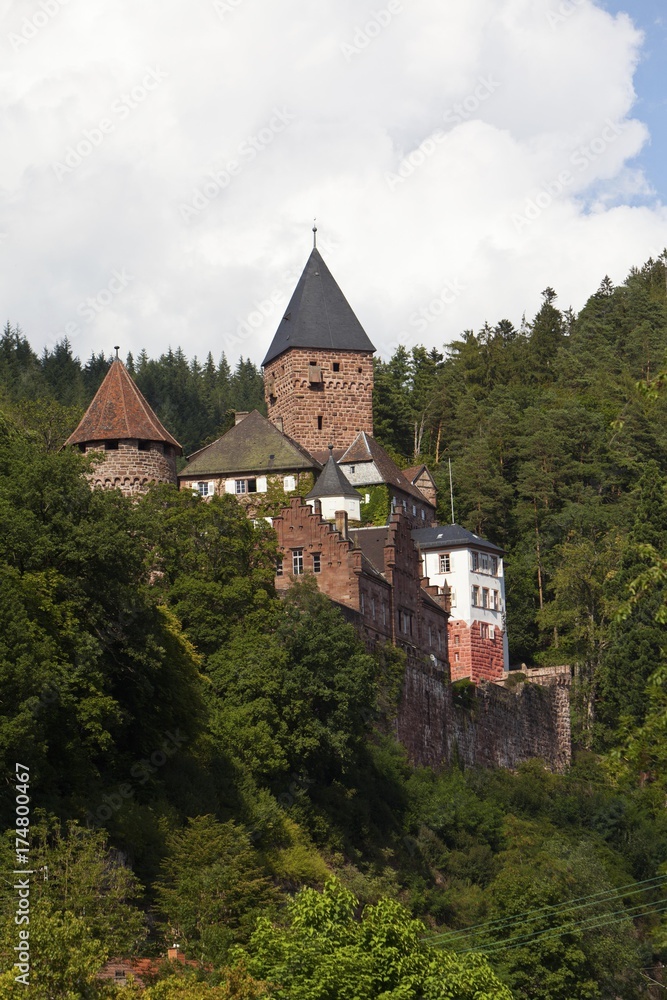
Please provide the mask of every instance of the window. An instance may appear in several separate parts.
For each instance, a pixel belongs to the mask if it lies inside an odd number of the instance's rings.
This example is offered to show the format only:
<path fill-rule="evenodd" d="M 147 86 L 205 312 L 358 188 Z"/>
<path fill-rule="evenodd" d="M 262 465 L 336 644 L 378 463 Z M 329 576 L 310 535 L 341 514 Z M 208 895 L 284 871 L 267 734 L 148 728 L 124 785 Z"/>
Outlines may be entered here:
<path fill-rule="evenodd" d="M 321 573 L 321 553 L 313 553 L 313 573 Z"/>
<path fill-rule="evenodd" d="M 482 639 L 489 639 L 489 626 L 485 623 L 480 623 L 480 633 Z"/>
<path fill-rule="evenodd" d="M 488 630 L 489 638 L 490 640 L 494 641 L 495 639 L 495 630 L 494 626 L 489 626 Z"/>
<path fill-rule="evenodd" d="M 425 513 L 424 509 L 421 509 L 421 519 L 424 520 L 425 520 Z"/>
<path fill-rule="evenodd" d="M 385 603 L 383 601 L 382 606 L 382 621 L 385 626 L 386 624 L 386 616 L 387 608 Z"/>
<path fill-rule="evenodd" d="M 482 588 L 482 608 L 489 608 L 489 588 Z"/>
<path fill-rule="evenodd" d="M 460 658 L 460 656 L 458 652 L 455 652 L 454 656 L 455 662 L 459 662 Z"/>
<path fill-rule="evenodd" d="M 257 493 L 257 480 L 253 478 L 247 480 L 247 493 Z"/>
<path fill-rule="evenodd" d="M 284 478 L 284 484 L 283 482 L 285 492 L 290 492 L 296 490 L 296 477 L 291 475 L 286 475 Z"/>
<path fill-rule="evenodd" d="M 303 549 L 297 549 L 292 551 L 292 571 L 294 575 L 299 575 L 303 574 Z"/>
<path fill-rule="evenodd" d="M 376 615 L 375 604 L 375 599 L 373 596 L 371 599 L 371 614 L 373 619 L 375 619 Z"/>
<path fill-rule="evenodd" d="M 323 417 L 320 415 L 318 415 L 317 420 L 317 424 L 318 430 L 322 430 L 323 428 Z"/>
<path fill-rule="evenodd" d="M 363 592 L 361 592 L 360 597 L 360 608 L 362 613 L 364 613 L 365 609 L 365 596 Z"/>
<path fill-rule="evenodd" d="M 413 615 L 410 614 L 408 617 L 409 628 L 409 632 L 412 637 L 413 633 Z"/>
<path fill-rule="evenodd" d="M 416 505 L 413 504 L 412 507 L 412 514 L 415 518 L 417 515 L 417 509 Z"/>
<path fill-rule="evenodd" d="M 283 560 L 282 556 L 278 556 L 276 560 L 276 576 L 283 576 Z"/>
<path fill-rule="evenodd" d="M 332 366 L 334 372 L 339 372 L 340 370 L 340 365 L 338 362 L 334 362 Z"/>
<path fill-rule="evenodd" d="M 212 495 L 214 491 L 213 488 L 213 484 L 209 482 L 199 482 L 195 484 L 195 487 L 198 492 L 200 496 L 204 497 Z"/>
<path fill-rule="evenodd" d="M 479 594 L 480 588 L 474 584 L 471 589 L 471 599 L 473 607 L 479 607 Z"/>
<path fill-rule="evenodd" d="M 240 495 L 247 493 L 247 484 L 246 480 L 235 480 L 235 494 Z"/>
<path fill-rule="evenodd" d="M 499 611 L 500 609 L 500 596 L 499 591 L 496 590 L 492 591 L 493 606 L 492 604 L 494 610 Z"/>
<path fill-rule="evenodd" d="M 403 509 L 406 513 L 407 511 L 407 501 L 405 498 L 402 502 Z"/>
<path fill-rule="evenodd" d="M 493 576 L 498 576 L 498 560 L 496 556 L 490 557 L 491 567 L 491 572 Z"/>
<path fill-rule="evenodd" d="M 353 465 L 352 464 L 349 468 L 349 472 L 352 474 L 356 473 L 355 472 L 355 466 Z M 368 502 L 368 501 L 369 500 L 365 501 Z"/>
<path fill-rule="evenodd" d="M 109 440 L 105 442 L 105 450 L 118 450 L 119 445 L 117 440 Z"/>
<path fill-rule="evenodd" d="M 429 646 L 432 645 L 432 629 L 430 624 L 429 623 L 428 630 L 428 640 Z"/>
<path fill-rule="evenodd" d="M 442 632 L 438 630 L 438 650 L 441 651 L 442 649 Z"/>
<path fill-rule="evenodd" d="M 448 573 L 451 571 L 451 567 L 450 554 L 440 554 L 439 559 L 439 573 Z"/>
<path fill-rule="evenodd" d="M 459 646 L 460 644 L 460 636 L 458 635 L 457 634 L 454 638 L 454 644 L 455 646 Z"/>
<path fill-rule="evenodd" d="M 138 451 L 150 451 L 150 441 L 144 440 L 138 440 Z"/>
<path fill-rule="evenodd" d="M 472 550 L 471 555 L 471 567 L 472 571 L 479 571 L 479 553 Z"/>

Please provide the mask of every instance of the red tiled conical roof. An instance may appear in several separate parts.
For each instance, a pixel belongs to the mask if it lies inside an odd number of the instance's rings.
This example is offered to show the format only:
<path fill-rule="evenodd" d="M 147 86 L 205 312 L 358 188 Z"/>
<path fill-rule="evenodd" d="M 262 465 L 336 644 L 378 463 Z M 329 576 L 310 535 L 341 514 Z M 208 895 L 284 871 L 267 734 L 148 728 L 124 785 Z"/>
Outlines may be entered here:
<path fill-rule="evenodd" d="M 147 402 L 120 360 L 114 359 L 104 380 L 78 426 L 64 444 L 71 445 L 110 440 L 137 439 L 171 444 L 182 454 L 182 448 L 176 440 L 163 426 Z"/>

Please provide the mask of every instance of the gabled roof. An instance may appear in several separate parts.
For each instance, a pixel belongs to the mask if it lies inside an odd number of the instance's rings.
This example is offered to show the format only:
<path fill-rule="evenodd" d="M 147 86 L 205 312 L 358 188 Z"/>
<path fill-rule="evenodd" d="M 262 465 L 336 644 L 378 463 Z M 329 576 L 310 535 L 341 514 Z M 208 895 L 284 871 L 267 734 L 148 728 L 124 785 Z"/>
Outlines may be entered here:
<path fill-rule="evenodd" d="M 363 556 L 367 563 L 377 575 L 384 577 L 385 568 L 384 551 L 387 542 L 389 530 L 386 526 L 375 526 L 349 530 L 349 535 L 354 544 L 360 548 Z"/>
<path fill-rule="evenodd" d="M 264 366 L 290 348 L 305 348 L 373 352 L 375 349 L 317 249 L 313 248 L 262 365 Z"/>
<path fill-rule="evenodd" d="M 425 470 L 426 474 L 433 480 L 433 478 L 425 463 L 417 466 L 404 469 L 403 474 L 413 485 Z"/>
<path fill-rule="evenodd" d="M 407 479 L 405 475 L 378 442 L 371 436 L 362 430 L 352 443 L 339 459 L 340 465 L 353 464 L 362 464 L 366 462 L 373 462 L 384 482 L 399 489 L 423 503 L 434 506 L 412 482 Z"/>
<path fill-rule="evenodd" d="M 183 448 L 161 423 L 120 360 L 116 358 L 112 362 L 106 376 L 78 426 L 64 444 L 71 445 L 110 440 L 138 439 L 171 444 L 181 453 Z"/>
<path fill-rule="evenodd" d="M 189 456 L 188 463 L 180 473 L 179 478 L 189 477 L 195 475 L 226 475 L 236 473 L 264 473 L 308 470 L 319 471 L 321 466 L 305 449 L 280 431 L 257 411 L 253 410 L 243 420 L 214 442 Z"/>
<path fill-rule="evenodd" d="M 411 534 L 419 548 L 436 547 L 450 547 L 481 548 L 495 553 L 502 554 L 504 549 L 456 524 L 451 524 L 443 526 L 414 529 Z"/>
<path fill-rule="evenodd" d="M 313 488 L 307 495 L 306 499 L 344 496 L 353 497 L 357 500 L 361 500 L 360 494 L 351 484 L 336 462 L 333 455 L 333 448 L 330 448 L 330 456 L 325 466 Z"/>

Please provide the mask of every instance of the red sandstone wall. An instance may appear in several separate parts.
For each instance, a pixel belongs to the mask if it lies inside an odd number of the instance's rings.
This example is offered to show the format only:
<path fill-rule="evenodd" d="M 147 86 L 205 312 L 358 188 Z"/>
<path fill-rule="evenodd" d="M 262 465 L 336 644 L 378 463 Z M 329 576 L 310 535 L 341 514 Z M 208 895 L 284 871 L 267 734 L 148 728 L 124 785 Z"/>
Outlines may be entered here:
<path fill-rule="evenodd" d="M 330 443 L 336 448 L 347 447 L 361 430 L 373 434 L 372 400 L 373 386 L 372 353 L 317 350 L 294 348 L 284 353 L 267 365 L 264 374 L 268 419 L 275 423 L 277 418 L 282 418 L 284 432 L 310 451 L 325 451 Z M 315 385 L 309 381 L 308 371 L 311 360 L 322 370 L 323 382 Z M 340 372 L 333 372 L 333 363 L 340 364 Z M 322 416 L 322 429 L 318 430 L 318 416 Z M 273 386 L 273 395 L 268 389 Z"/>
<path fill-rule="evenodd" d="M 451 672 L 453 681 L 468 677 L 476 683 L 482 680 L 494 680 L 502 678 L 504 671 L 503 632 L 496 627 L 494 631 L 494 639 L 481 637 L 480 622 L 474 621 L 471 628 L 462 620 L 449 619 L 449 637 Z"/>
<path fill-rule="evenodd" d="M 104 456 L 88 477 L 92 486 L 108 489 L 117 488 L 126 496 L 144 492 L 152 482 L 171 483 L 175 485 L 177 481 L 175 458 L 172 454 L 166 455 L 161 444 L 152 441 L 149 451 L 138 451 L 137 442 L 132 440 L 124 441 L 120 440 L 118 449 L 105 451 L 103 443 L 94 443 L 86 445 L 86 452 L 102 451 Z"/>

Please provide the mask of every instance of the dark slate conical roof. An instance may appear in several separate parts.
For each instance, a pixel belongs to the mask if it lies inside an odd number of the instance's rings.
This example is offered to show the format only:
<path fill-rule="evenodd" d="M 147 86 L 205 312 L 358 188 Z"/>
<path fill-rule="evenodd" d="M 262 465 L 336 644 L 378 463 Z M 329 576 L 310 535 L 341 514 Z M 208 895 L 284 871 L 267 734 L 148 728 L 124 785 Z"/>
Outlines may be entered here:
<path fill-rule="evenodd" d="M 374 347 L 318 251 L 315 247 L 311 253 L 262 365 L 264 366 L 290 348 L 306 348 L 374 352 Z"/>
<path fill-rule="evenodd" d="M 122 362 L 117 357 L 112 363 L 101 385 L 78 426 L 64 444 L 71 445 L 110 440 L 136 439 L 167 443 L 176 448 L 180 455 L 182 447 L 164 427 L 136 385 Z"/>
<path fill-rule="evenodd" d="M 344 496 L 353 497 L 359 500 L 361 495 L 352 485 L 336 462 L 333 454 L 333 450 L 330 446 L 330 456 L 313 489 L 307 494 L 306 499 Z"/>

